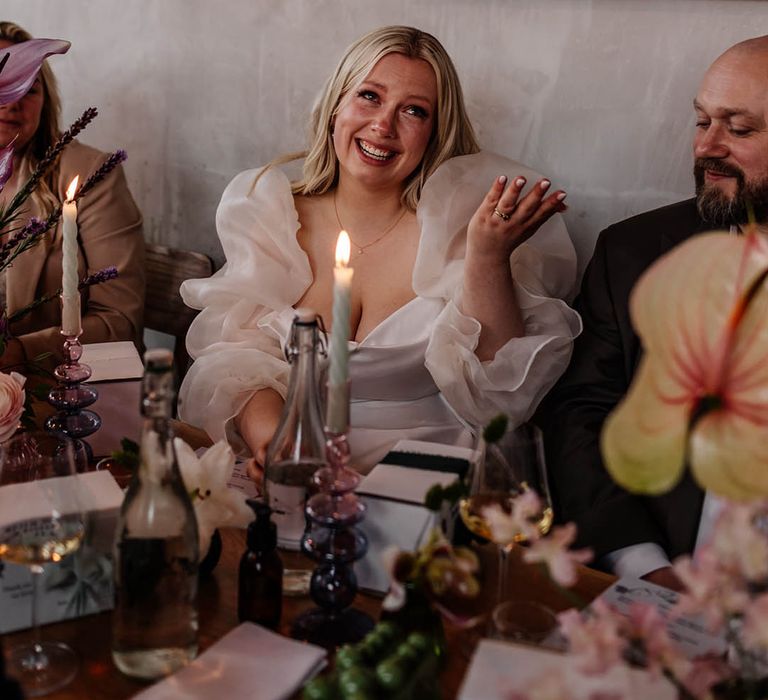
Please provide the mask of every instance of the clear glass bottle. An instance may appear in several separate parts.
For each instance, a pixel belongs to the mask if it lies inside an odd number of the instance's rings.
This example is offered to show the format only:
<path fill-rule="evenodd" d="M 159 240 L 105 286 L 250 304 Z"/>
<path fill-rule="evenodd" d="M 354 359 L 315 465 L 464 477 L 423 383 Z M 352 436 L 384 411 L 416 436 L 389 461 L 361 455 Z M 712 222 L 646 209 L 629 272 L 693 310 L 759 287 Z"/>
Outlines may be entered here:
<path fill-rule="evenodd" d="M 144 420 L 140 448 L 140 464 L 128 488 L 118 519 L 114 552 L 115 604 L 113 623 L 112 657 L 119 670 L 133 677 L 151 679 L 172 673 L 197 655 L 197 571 L 199 552 L 197 524 L 193 507 L 181 476 L 174 448 L 170 420 L 174 396 L 173 357 L 171 352 L 162 349 L 146 351 L 141 410 Z"/>
<path fill-rule="evenodd" d="M 273 512 L 273 520 L 277 526 L 279 547 L 298 549 L 305 529 L 304 507 L 313 473 L 325 464 L 325 437 L 317 375 L 317 356 L 321 344 L 316 312 L 308 309 L 297 309 L 287 350 L 288 361 L 292 364 L 287 395 L 279 425 L 267 451 L 265 467 L 265 490 L 268 503 Z"/>

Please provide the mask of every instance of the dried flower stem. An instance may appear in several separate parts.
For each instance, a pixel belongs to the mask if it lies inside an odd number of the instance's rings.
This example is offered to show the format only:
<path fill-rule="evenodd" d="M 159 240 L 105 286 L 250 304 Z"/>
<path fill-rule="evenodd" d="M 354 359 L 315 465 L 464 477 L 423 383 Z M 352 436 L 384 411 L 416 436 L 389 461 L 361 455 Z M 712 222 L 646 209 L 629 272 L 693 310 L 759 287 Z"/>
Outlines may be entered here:
<path fill-rule="evenodd" d="M 116 267 L 117 266 L 110 266 L 88 276 L 81 281 L 78 286 L 78 290 L 81 291 L 86 288 L 107 282 L 120 276 Z"/>
<path fill-rule="evenodd" d="M 0 249 L 0 269 L 5 269 L 22 253 L 38 244 L 57 221 L 61 214 L 61 207 L 59 206 L 43 221 L 33 217 L 28 223 L 14 234 Z"/>
<path fill-rule="evenodd" d="M 75 200 L 78 200 L 97 184 L 101 181 L 118 165 L 127 159 L 127 155 L 125 151 L 121 149 L 109 155 L 105 162 L 95 171 L 89 177 L 83 185 L 78 191 L 75 196 Z"/>
<path fill-rule="evenodd" d="M 115 266 L 109 266 L 81 280 L 78 286 L 78 291 L 82 291 L 86 288 L 107 282 L 118 277 L 119 273 Z M 25 316 L 35 309 L 42 305 L 59 297 L 63 291 L 59 287 L 58 289 L 35 300 L 17 311 L 8 318 L 8 324 L 17 321 Z"/>

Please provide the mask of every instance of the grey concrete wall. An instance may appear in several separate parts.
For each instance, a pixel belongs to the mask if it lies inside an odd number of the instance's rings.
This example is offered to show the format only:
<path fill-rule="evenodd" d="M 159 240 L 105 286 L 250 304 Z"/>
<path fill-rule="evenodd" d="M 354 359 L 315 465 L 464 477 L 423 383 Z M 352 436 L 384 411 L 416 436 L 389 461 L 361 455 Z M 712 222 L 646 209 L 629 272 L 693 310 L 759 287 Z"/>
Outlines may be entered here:
<path fill-rule="evenodd" d="M 544 172 L 569 192 L 567 223 L 584 264 L 601 227 L 632 214 L 691 195 L 692 99 L 703 71 L 717 54 L 740 39 L 768 32 L 768 3 L 751 0 L 217 0 L 3 0 L 2 14 L 38 35 L 72 40 L 70 54 L 52 59 L 65 99 L 64 119 L 73 120 L 87 105 L 99 105 L 101 114 L 82 139 L 104 149 L 128 149 L 127 177 L 144 212 L 148 240 L 204 251 L 222 261 L 212 219 L 220 193 L 234 173 L 304 145 L 305 124 L 314 96 L 347 45 L 367 30 L 386 24 L 411 24 L 436 34 L 455 60 L 482 144 Z"/>

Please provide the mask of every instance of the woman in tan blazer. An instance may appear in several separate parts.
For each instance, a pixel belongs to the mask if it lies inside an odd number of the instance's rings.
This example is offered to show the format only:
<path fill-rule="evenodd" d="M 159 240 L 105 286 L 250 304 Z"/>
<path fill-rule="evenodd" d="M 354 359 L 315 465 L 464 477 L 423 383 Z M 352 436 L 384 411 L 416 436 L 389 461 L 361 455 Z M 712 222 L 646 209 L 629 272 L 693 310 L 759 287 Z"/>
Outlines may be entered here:
<path fill-rule="evenodd" d="M 114 264 L 118 270 L 118 278 L 83 291 L 82 343 L 90 343 L 130 339 L 140 347 L 145 286 L 142 217 L 128 189 L 122 168 L 118 167 L 78 202 L 79 268 L 81 278 Z M 55 79 L 48 65 L 44 64 L 34 85 L 18 102 L 0 106 L 0 147 L 15 137 L 14 173 L 0 195 L 0 206 L 8 203 L 23 184 L 49 146 L 58 138 L 60 102 Z M 62 221 L 38 245 L 22 254 L 6 272 L 4 284 L 0 278 L 0 302 L 4 293 L 8 316 L 35 300 L 60 288 L 62 271 Z M 11 326 L 13 337 L 0 360 L 0 370 L 33 358 L 44 352 L 51 352 L 61 359 L 60 308 L 58 298 L 42 305 Z M 65 190 L 76 174 L 81 182 L 105 161 L 105 154 L 75 141 L 65 149 L 58 163 L 41 183 L 27 202 L 28 206 L 21 216 L 24 221 L 31 216 L 45 217 L 58 204 L 65 200 Z M 0 48 L 32 38 L 25 30 L 10 22 L 0 22 Z"/>

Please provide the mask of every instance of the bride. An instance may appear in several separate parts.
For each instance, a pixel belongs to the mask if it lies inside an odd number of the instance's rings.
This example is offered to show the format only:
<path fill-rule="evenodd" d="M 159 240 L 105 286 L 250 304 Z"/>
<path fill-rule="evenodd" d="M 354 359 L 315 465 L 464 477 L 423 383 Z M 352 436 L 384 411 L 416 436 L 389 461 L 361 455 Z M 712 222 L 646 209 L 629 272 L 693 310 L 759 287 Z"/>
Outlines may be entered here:
<path fill-rule="evenodd" d="M 180 417 L 205 429 L 214 441 L 226 435 L 232 444 L 261 463 L 280 416 L 289 370 L 283 351 L 296 306 L 311 307 L 331 325 L 334 250 L 340 228 L 351 235 L 353 277 L 350 347 L 352 463 L 363 472 L 368 470 L 401 438 L 469 445 L 473 428 L 506 411 L 516 423 L 526 420 L 568 363 L 573 339 L 581 330 L 580 318 L 562 301 L 575 282 L 575 254 L 559 215 L 566 195 L 523 165 L 480 150 L 464 108 L 461 88 L 451 60 L 436 38 L 415 28 L 383 27 L 362 37 L 348 49 L 322 93 L 312 115 L 312 142 L 304 157 L 302 178 L 291 183 L 279 167 L 291 156 L 237 176 L 225 190 L 215 219 L 227 262 L 211 279 L 185 281 L 181 291 L 187 305 L 201 310 L 189 331 L 186 345 L 195 360 L 181 388 Z"/>

